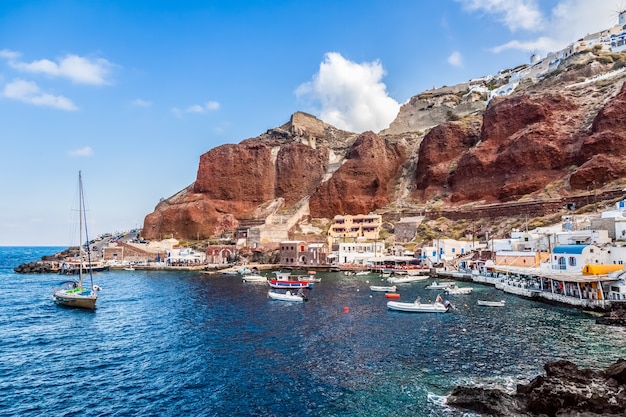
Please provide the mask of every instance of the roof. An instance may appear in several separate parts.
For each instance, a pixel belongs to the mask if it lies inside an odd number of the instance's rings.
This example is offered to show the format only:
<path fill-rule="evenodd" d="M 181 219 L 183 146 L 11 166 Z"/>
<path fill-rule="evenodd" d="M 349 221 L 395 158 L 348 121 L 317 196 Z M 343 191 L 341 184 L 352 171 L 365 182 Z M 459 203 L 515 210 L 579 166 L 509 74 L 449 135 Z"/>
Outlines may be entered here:
<path fill-rule="evenodd" d="M 563 245 L 561 246 L 556 246 L 552 251 L 552 253 L 559 254 L 582 254 L 583 250 L 590 245 Z"/>

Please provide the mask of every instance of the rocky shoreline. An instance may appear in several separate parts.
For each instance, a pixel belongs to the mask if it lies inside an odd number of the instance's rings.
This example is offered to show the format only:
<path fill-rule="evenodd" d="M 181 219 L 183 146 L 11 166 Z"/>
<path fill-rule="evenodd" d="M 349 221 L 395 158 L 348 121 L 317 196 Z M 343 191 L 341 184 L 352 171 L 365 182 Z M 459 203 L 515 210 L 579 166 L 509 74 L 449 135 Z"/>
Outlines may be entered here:
<path fill-rule="evenodd" d="M 622 416 L 626 415 L 626 360 L 620 359 L 601 372 L 588 369 L 579 369 L 574 363 L 563 360 L 547 363 L 544 367 L 546 375 L 536 377 L 526 385 L 518 384 L 515 394 L 510 394 L 498 389 L 474 387 L 456 387 L 448 398 L 447 404 L 456 408 L 471 410 L 480 414 L 498 417 L 525 417 L 532 416 L 563 417 Z"/>

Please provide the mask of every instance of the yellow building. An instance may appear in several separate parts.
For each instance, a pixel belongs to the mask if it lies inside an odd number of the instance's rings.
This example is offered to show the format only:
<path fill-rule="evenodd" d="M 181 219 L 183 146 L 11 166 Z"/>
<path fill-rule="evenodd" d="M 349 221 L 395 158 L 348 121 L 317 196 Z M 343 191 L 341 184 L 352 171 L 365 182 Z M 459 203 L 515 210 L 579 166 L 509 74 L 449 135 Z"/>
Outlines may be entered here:
<path fill-rule="evenodd" d="M 379 238 L 379 234 L 382 224 L 382 216 L 375 214 L 369 214 L 367 215 L 338 215 L 333 218 L 333 222 L 328 231 L 328 239 L 330 245 L 340 242 L 353 241 L 359 238 L 370 240 L 375 240 Z"/>

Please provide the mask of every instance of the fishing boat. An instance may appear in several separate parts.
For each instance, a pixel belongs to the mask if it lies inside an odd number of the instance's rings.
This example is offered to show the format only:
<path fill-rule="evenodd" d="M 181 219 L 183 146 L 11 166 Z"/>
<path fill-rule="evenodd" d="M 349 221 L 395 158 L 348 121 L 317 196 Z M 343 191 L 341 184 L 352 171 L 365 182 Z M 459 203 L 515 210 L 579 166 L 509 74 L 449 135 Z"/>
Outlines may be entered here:
<path fill-rule="evenodd" d="M 294 279 L 300 281 L 306 281 L 315 283 L 316 282 L 321 282 L 321 278 L 320 278 L 316 276 L 316 271 L 308 271 L 307 275 L 291 275 L 290 274 L 289 279 Z"/>
<path fill-rule="evenodd" d="M 296 302 L 300 302 L 307 301 L 308 299 L 305 294 L 301 290 L 294 294 L 289 290 L 284 293 L 281 293 L 270 290 L 268 293 L 268 297 L 274 300 L 285 301 Z"/>
<path fill-rule="evenodd" d="M 391 301 L 387 302 L 387 307 L 392 310 L 417 313 L 443 313 L 447 312 L 451 308 L 451 304 L 446 300 L 445 304 L 439 295 L 434 303 L 421 303 L 419 299 L 418 299 L 412 303 L 401 302 L 397 301 Z"/>
<path fill-rule="evenodd" d="M 93 279 L 92 268 L 91 249 L 90 245 L 86 245 L 86 255 L 82 244 L 80 244 L 83 238 L 83 230 L 85 233 L 84 237 L 88 243 L 89 241 L 86 222 L 85 205 L 81 171 L 79 174 L 79 249 L 78 260 L 79 264 L 77 268 L 78 277 L 78 281 L 70 282 L 66 283 L 65 288 L 58 289 L 54 289 L 52 297 L 54 302 L 59 305 L 70 307 L 95 310 L 97 298 L 100 287 L 94 284 Z M 89 278 L 89 287 L 84 287 L 84 278 L 85 270 L 88 274 Z"/>
<path fill-rule="evenodd" d="M 372 291 L 381 292 L 395 292 L 397 288 L 396 286 L 370 286 L 370 290 Z"/>
<path fill-rule="evenodd" d="M 505 300 L 496 301 L 478 300 L 477 301 L 477 305 L 481 306 L 500 307 L 504 307 L 505 305 Z"/>
<path fill-rule="evenodd" d="M 312 288 L 314 284 L 307 281 L 288 280 L 270 279 L 268 281 L 268 285 L 273 288 L 280 289 L 285 289 Z"/>
<path fill-rule="evenodd" d="M 444 292 L 448 294 L 457 295 L 464 295 L 469 294 L 473 291 L 473 287 L 459 287 L 455 284 L 454 284 L 444 288 Z"/>

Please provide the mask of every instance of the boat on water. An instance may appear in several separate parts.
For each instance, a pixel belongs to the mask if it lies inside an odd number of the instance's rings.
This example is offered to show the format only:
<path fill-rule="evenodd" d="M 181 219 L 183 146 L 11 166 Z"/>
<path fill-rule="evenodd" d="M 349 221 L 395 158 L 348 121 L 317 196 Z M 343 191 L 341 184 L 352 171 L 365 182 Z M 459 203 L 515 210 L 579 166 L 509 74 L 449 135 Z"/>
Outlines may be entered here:
<path fill-rule="evenodd" d="M 253 282 L 267 282 L 267 278 L 261 275 L 257 274 L 252 274 L 248 275 L 244 275 L 242 278 L 242 283 Z"/>
<path fill-rule="evenodd" d="M 401 276 L 392 276 L 388 278 L 387 279 L 388 282 L 393 284 L 400 283 L 407 283 L 427 280 L 430 277 L 423 275 L 425 276 L 419 275 L 403 275 Z"/>
<path fill-rule="evenodd" d="M 89 261 L 85 262 L 84 260 L 76 259 L 71 259 L 73 260 L 68 260 L 61 263 L 58 269 L 58 274 L 72 275 L 76 275 L 80 273 L 86 274 L 90 272 L 99 272 L 108 271 L 110 267 L 102 261 L 97 260 Z M 89 248 L 86 250 L 91 251 L 91 249 Z"/>
<path fill-rule="evenodd" d="M 268 284 L 271 288 L 282 289 L 286 289 L 311 288 L 313 287 L 313 283 L 307 281 L 287 280 L 273 279 L 269 279 L 271 280 L 267 280 Z"/>
<path fill-rule="evenodd" d="M 429 289 L 442 290 L 450 286 L 450 283 L 443 283 L 435 281 L 430 284 L 425 286 L 425 289 Z"/>
<path fill-rule="evenodd" d="M 303 281 L 314 282 L 321 282 L 321 278 L 317 277 L 316 275 L 316 271 L 308 271 L 307 275 L 289 275 L 289 279 L 294 280 Z"/>
<path fill-rule="evenodd" d="M 359 271 L 355 273 L 356 276 L 360 276 L 372 274 L 371 273 L 370 271 Z"/>
<path fill-rule="evenodd" d="M 372 291 L 381 292 L 396 292 L 397 287 L 395 285 L 393 286 L 370 286 L 370 290 Z"/>
<path fill-rule="evenodd" d="M 421 303 L 419 299 L 418 299 L 412 303 L 401 302 L 397 301 L 387 301 L 387 307 L 392 310 L 417 313 L 444 313 L 449 311 L 452 305 L 446 300 L 445 304 L 439 295 L 434 303 Z"/>
<path fill-rule="evenodd" d="M 473 291 L 473 287 L 459 287 L 455 284 L 453 284 L 443 289 L 443 291 L 448 294 L 457 295 L 464 295 L 469 294 Z"/>
<path fill-rule="evenodd" d="M 94 310 L 96 306 L 96 303 L 100 287 L 94 284 L 92 271 L 93 267 L 93 263 L 91 257 L 91 248 L 88 244 L 84 250 L 83 244 L 79 244 L 78 265 L 76 269 L 78 276 L 78 281 L 71 282 L 67 282 L 64 288 L 53 290 L 52 298 L 55 303 L 62 306 Z M 81 171 L 79 174 L 79 243 L 84 238 L 89 242 L 86 220 L 84 196 Z M 84 287 L 84 275 L 86 272 L 89 277 L 89 286 Z"/>
<path fill-rule="evenodd" d="M 285 301 L 295 302 L 299 302 L 308 301 L 308 299 L 301 289 L 297 293 L 293 293 L 289 290 L 283 293 L 281 292 L 277 292 L 270 290 L 268 293 L 268 297 L 274 300 Z"/>
<path fill-rule="evenodd" d="M 477 305 L 481 306 L 498 307 L 504 307 L 505 305 L 505 300 L 495 301 L 481 300 L 477 300 Z"/>

